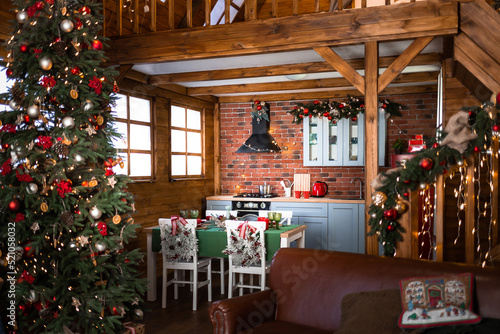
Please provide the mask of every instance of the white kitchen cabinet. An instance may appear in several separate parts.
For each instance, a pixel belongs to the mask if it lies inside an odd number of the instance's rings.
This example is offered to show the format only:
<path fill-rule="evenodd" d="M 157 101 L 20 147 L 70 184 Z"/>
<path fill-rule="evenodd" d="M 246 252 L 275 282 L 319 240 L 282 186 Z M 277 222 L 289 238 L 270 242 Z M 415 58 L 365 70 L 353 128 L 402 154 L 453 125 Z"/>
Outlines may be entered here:
<path fill-rule="evenodd" d="M 304 166 L 364 166 L 364 127 L 365 123 L 363 114 L 359 114 L 356 120 L 348 119 L 343 119 L 334 124 L 330 122 L 327 118 L 304 118 L 303 131 L 303 162 Z M 385 113 L 380 108 L 379 115 L 379 165 L 385 165 L 386 120 L 385 119 Z"/>
<path fill-rule="evenodd" d="M 334 203 L 330 203 L 328 206 L 328 249 L 330 250 L 357 253 L 365 253 L 365 239 L 364 204 Z"/>

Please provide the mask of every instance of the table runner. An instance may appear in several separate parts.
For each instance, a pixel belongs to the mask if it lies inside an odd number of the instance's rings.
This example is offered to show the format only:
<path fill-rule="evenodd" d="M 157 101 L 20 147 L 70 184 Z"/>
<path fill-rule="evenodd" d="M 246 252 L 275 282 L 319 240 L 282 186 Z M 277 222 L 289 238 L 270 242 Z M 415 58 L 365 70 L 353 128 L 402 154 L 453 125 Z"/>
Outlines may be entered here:
<path fill-rule="evenodd" d="M 227 247 L 227 236 L 226 231 L 222 230 L 214 225 L 210 225 L 207 229 L 201 230 L 196 230 L 196 234 L 198 238 L 199 256 L 210 257 L 223 257 L 227 258 L 227 256 L 221 252 Z M 266 261 L 271 261 L 274 254 L 280 247 L 281 238 L 280 234 L 298 227 L 300 225 L 284 225 L 286 226 L 281 226 L 279 230 L 272 228 L 266 231 L 265 230 L 266 257 Z M 161 251 L 160 236 L 160 227 L 152 228 L 152 251 L 157 252 Z"/>

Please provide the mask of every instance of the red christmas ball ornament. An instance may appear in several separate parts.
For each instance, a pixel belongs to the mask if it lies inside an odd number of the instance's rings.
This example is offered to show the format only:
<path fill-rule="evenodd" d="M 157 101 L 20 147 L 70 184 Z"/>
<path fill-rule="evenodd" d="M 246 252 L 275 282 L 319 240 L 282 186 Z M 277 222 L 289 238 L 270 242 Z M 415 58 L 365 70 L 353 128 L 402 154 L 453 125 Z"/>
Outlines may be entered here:
<path fill-rule="evenodd" d="M 79 11 L 81 14 L 85 15 L 89 15 L 91 12 L 90 8 L 86 6 L 84 6 L 80 8 Z"/>
<path fill-rule="evenodd" d="M 354 116 L 350 119 L 354 122 L 357 121 L 357 117 L 355 116 Z"/>
<path fill-rule="evenodd" d="M 55 43 L 62 41 L 61 40 L 61 38 L 59 37 L 55 37 L 53 41 Z"/>
<path fill-rule="evenodd" d="M 9 148 L 9 144 L 7 143 L 6 143 L 2 145 L 3 150 L 4 149 L 8 149 Z"/>
<path fill-rule="evenodd" d="M 262 111 L 262 106 L 260 105 L 259 105 L 255 108 L 260 111 L 261 109 Z"/>
<path fill-rule="evenodd" d="M 410 184 L 411 182 L 411 180 L 405 180 L 404 183 L 406 184 Z"/>
<path fill-rule="evenodd" d="M 339 104 L 339 108 L 341 109 L 344 108 L 344 104 Z"/>
<path fill-rule="evenodd" d="M 13 70 L 9 68 L 6 70 L 6 76 L 9 77 L 13 74 Z"/>
<path fill-rule="evenodd" d="M 30 251 L 32 250 L 32 246 L 28 245 L 24 247 L 24 255 L 28 257 L 32 257 L 34 256 L 34 252 Z"/>
<path fill-rule="evenodd" d="M 259 99 L 258 101 L 257 99 L 254 103 L 255 105 L 256 103 L 256 105 L 260 103 Z"/>
<path fill-rule="evenodd" d="M 382 108 L 386 108 L 388 106 L 384 103 L 382 106 Z"/>
<path fill-rule="evenodd" d="M 95 50 L 102 50 L 103 46 L 102 42 L 98 40 L 93 40 L 92 43 L 92 49 Z"/>
<path fill-rule="evenodd" d="M 78 75 L 80 74 L 80 70 L 78 66 L 76 66 L 71 69 L 71 73 L 74 75 Z"/>
<path fill-rule="evenodd" d="M 333 119 L 332 124 L 336 124 L 337 123 L 335 119 L 334 121 Z M 328 118 L 331 119 L 331 116 Z"/>
<path fill-rule="evenodd" d="M 482 150 L 477 146 L 474 147 L 474 152 L 477 153 L 478 153 Z"/>
<path fill-rule="evenodd" d="M 389 231 L 393 231 L 395 228 L 396 227 L 392 224 L 390 224 L 387 226 L 387 230 Z"/>
<path fill-rule="evenodd" d="M 328 117 L 329 115 L 328 111 L 327 113 L 326 111 L 323 115 L 324 117 Z"/>
<path fill-rule="evenodd" d="M 27 115 L 24 116 L 24 121 L 27 123 L 31 122 L 30 121 L 30 117 Z"/>
<path fill-rule="evenodd" d="M 383 214 L 384 218 L 391 220 L 394 220 L 397 216 L 397 212 L 394 208 L 390 208 L 390 209 L 384 211 Z"/>
<path fill-rule="evenodd" d="M 113 166 L 113 162 L 114 162 L 112 158 L 108 158 L 108 159 L 104 161 L 104 166 L 107 167 L 111 167 Z"/>
<path fill-rule="evenodd" d="M 303 115 L 299 115 L 299 118 L 303 118 L 305 116 Z"/>
<path fill-rule="evenodd" d="M 310 113 L 309 118 L 312 118 L 314 116 L 311 114 Z"/>
<path fill-rule="evenodd" d="M 402 195 L 404 195 L 404 197 L 408 198 L 410 196 L 409 192 L 406 192 Z"/>
<path fill-rule="evenodd" d="M 433 163 L 432 159 L 428 158 L 422 158 L 419 163 L 419 166 L 424 170 L 428 171 L 432 168 L 433 164 Z"/>
<path fill-rule="evenodd" d="M 434 148 L 438 148 L 439 146 L 439 144 L 437 143 L 433 143 L 432 147 Z"/>
<path fill-rule="evenodd" d="M 35 2 L 35 9 L 38 10 L 43 10 L 44 6 L 44 3 L 42 1 L 39 1 Z"/>
<path fill-rule="evenodd" d="M 498 132 L 500 127 L 498 127 L 500 126 L 496 124 L 494 125 L 493 125 L 492 129 L 494 132 Z"/>
<path fill-rule="evenodd" d="M 10 211 L 15 212 L 19 210 L 20 206 L 20 201 L 17 199 L 15 199 L 10 202 L 9 201 L 8 207 Z"/>
<path fill-rule="evenodd" d="M 21 52 L 25 53 L 27 52 L 29 48 L 27 44 L 22 44 L 19 49 Z"/>
<path fill-rule="evenodd" d="M 304 109 L 304 114 L 308 114 L 309 112 L 309 110 L 308 109 Z"/>

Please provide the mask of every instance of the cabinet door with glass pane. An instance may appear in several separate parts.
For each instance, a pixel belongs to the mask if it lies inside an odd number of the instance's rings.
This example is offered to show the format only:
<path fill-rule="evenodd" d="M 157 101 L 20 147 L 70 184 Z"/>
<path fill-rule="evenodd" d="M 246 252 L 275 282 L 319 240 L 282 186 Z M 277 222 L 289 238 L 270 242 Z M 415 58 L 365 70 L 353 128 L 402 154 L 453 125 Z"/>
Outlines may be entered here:
<path fill-rule="evenodd" d="M 343 158 L 342 155 L 343 150 L 342 143 L 344 135 L 344 130 L 341 122 L 332 123 L 327 119 L 322 119 L 323 137 L 321 140 L 323 144 L 323 150 L 322 154 L 323 166 L 338 166 L 342 165 Z"/>
<path fill-rule="evenodd" d="M 343 165 L 348 166 L 362 166 L 364 163 L 364 114 L 359 114 L 357 118 L 353 119 L 354 118 L 344 119 L 342 120 L 345 132 L 343 136 Z"/>
<path fill-rule="evenodd" d="M 321 139 L 323 135 L 323 125 L 322 119 L 314 117 L 316 118 L 304 118 L 304 137 L 303 141 L 304 149 L 304 166 L 319 166 L 323 165 L 322 158 L 322 148 L 323 144 Z"/>

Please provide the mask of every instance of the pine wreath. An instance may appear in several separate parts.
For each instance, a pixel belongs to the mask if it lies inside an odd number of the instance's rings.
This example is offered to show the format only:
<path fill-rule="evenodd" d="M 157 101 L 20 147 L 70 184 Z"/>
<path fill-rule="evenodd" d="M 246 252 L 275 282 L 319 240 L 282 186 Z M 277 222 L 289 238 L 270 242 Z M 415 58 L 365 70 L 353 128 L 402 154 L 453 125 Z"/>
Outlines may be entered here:
<path fill-rule="evenodd" d="M 244 238 L 240 237 L 237 231 L 231 231 L 230 241 L 227 246 L 223 251 L 224 254 L 233 256 L 233 264 L 237 266 L 248 267 L 258 263 L 261 261 L 266 259 L 261 259 L 261 255 L 262 251 L 265 255 L 265 249 L 263 245 L 260 240 L 260 235 L 258 232 L 253 234 L 251 230 L 247 230 L 247 234 Z"/>
<path fill-rule="evenodd" d="M 172 224 L 164 224 L 160 226 L 161 236 L 161 246 L 162 248 L 160 252 L 166 256 L 167 260 L 175 262 L 182 260 L 190 260 L 198 251 L 198 243 L 196 237 L 189 228 L 179 223 L 177 226 L 177 234 L 172 236 Z"/>

